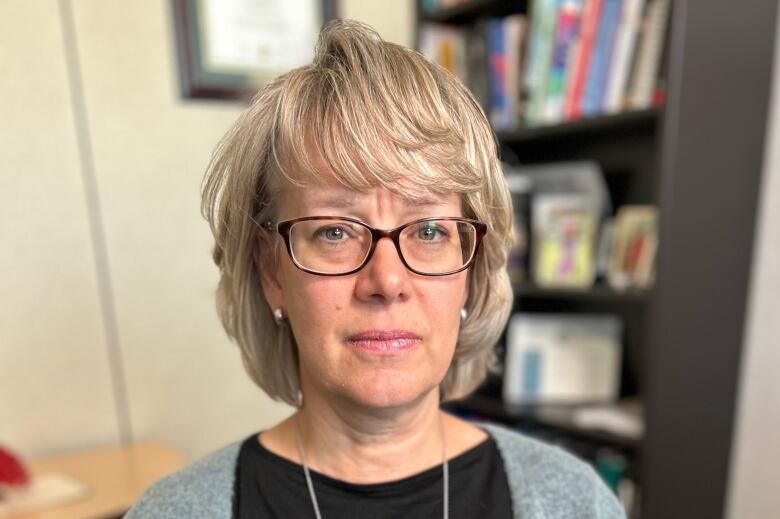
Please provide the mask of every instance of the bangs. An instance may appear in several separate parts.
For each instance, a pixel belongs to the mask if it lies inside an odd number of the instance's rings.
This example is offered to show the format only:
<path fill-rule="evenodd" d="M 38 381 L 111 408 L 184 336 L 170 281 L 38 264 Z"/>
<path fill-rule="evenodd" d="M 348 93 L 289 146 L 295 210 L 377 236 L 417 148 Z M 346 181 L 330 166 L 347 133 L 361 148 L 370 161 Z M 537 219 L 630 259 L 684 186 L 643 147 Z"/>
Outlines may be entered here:
<path fill-rule="evenodd" d="M 284 74 L 263 86 L 214 151 L 203 182 L 201 209 L 215 238 L 212 257 L 219 270 L 217 307 L 223 327 L 240 348 L 242 361 L 252 380 L 272 398 L 296 405 L 300 385 L 298 347 L 290 325 L 279 326 L 262 288 L 264 274 L 274 268 L 282 247 L 279 239 L 257 228 L 279 219 L 281 192 L 291 183 L 302 187 L 325 184 L 363 192 L 382 186 L 416 204 L 453 193 L 459 194 L 463 216 L 482 220 L 488 227 L 475 262 L 468 272 L 467 318 L 461 322 L 452 362 L 439 388 L 443 400 L 466 396 L 484 380 L 513 305 L 512 287 L 506 271 L 507 254 L 512 241 L 512 212 L 510 195 L 498 160 L 496 137 L 479 105 L 456 78 L 416 52 L 381 40 L 376 32 L 359 22 L 339 20 L 331 22 L 321 33 L 312 64 Z"/>
<path fill-rule="evenodd" d="M 484 187 L 485 174 L 479 171 L 479 159 L 468 143 L 475 140 L 468 135 L 481 113 L 465 91 L 452 76 L 444 76 L 416 52 L 389 43 L 367 42 L 338 45 L 323 34 L 313 64 L 290 72 L 286 80 L 287 86 L 278 103 L 272 129 L 271 166 L 288 182 L 300 186 L 335 182 L 358 192 L 381 186 L 413 200 L 426 193 L 466 193 L 478 191 Z"/>

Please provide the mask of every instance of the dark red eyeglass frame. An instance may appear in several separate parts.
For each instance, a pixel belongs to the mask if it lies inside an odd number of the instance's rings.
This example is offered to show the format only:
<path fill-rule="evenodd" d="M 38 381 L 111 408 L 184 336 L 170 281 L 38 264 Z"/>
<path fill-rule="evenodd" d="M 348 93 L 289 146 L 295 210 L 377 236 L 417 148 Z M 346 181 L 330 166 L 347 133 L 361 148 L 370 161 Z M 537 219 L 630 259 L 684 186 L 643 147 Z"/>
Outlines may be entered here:
<path fill-rule="evenodd" d="M 487 231 L 487 225 L 477 220 L 460 217 L 427 217 L 411 221 L 393 229 L 387 230 L 377 229 L 360 220 L 349 217 L 328 215 L 297 218 L 278 222 L 275 229 L 283 238 L 289 256 L 296 267 L 308 273 L 325 276 L 342 276 L 354 274 L 364 268 L 373 256 L 376 246 L 379 240 L 386 237 L 391 239 L 394 244 L 399 257 L 406 268 L 416 274 L 426 276 L 442 276 L 451 275 L 467 269 L 475 262 L 481 242 Z M 372 241 L 369 251 L 362 263 L 354 269 L 343 273 L 323 273 L 306 268 L 298 263 L 292 252 L 290 240 L 290 228 L 298 222 L 318 219 L 343 220 L 361 225 L 370 231 Z M 434 220 L 456 221 L 468 223 L 474 226 L 476 234 L 474 251 L 469 261 L 460 268 L 449 272 L 432 274 L 418 271 L 410 266 L 405 259 L 400 247 L 400 234 L 408 226 Z M 268 232 L 274 232 L 274 225 L 269 221 L 265 221 L 261 227 Z"/>

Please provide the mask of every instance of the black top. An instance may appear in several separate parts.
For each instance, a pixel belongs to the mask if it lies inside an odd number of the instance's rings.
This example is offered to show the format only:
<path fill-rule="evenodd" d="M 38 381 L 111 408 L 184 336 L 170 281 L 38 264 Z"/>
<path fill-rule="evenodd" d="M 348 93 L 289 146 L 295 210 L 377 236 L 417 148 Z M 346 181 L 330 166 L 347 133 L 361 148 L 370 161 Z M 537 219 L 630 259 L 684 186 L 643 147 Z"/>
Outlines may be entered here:
<path fill-rule="evenodd" d="M 368 517 L 372 519 L 410 519 L 443 517 L 443 479 L 441 465 L 401 480 L 374 484 L 354 484 L 338 480 L 310 470 L 315 493 L 323 519 L 359 518 Z M 270 452 L 259 442 L 255 433 L 242 443 L 236 467 L 233 502 L 233 519 L 279 518 L 315 518 L 302 466 Z M 494 439 L 490 437 L 478 445 L 449 461 L 449 518 L 507 519 L 512 517 L 510 492 L 502 460 Z"/>

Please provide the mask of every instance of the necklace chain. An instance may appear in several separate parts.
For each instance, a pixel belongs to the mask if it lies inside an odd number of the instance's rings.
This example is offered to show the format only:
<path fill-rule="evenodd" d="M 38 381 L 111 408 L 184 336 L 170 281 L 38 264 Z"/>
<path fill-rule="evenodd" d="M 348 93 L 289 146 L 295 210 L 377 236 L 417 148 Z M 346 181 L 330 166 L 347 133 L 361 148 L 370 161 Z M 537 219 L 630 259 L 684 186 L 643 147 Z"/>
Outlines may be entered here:
<path fill-rule="evenodd" d="M 300 422 L 296 415 L 297 438 L 298 448 L 308 489 L 316 519 L 322 519 L 309 468 L 306 462 L 302 438 Z M 443 518 L 448 519 L 449 513 L 449 473 L 444 432 L 443 423 L 440 412 L 440 417 L 439 421 L 442 447 L 443 494 Z"/>

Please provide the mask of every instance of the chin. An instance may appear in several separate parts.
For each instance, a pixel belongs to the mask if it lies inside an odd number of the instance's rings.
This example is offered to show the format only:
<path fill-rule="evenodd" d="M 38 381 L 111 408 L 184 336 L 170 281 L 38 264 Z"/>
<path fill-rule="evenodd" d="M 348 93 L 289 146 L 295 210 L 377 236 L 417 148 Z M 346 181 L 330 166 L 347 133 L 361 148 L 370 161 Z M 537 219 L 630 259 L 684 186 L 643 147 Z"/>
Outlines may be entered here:
<path fill-rule="evenodd" d="M 425 382 L 418 380 L 409 380 L 390 373 L 376 376 L 369 380 L 352 387 L 345 387 L 349 392 L 348 397 L 359 406 L 378 409 L 390 409 L 410 406 L 422 402 L 430 393 L 438 388 L 438 383 L 429 381 Z"/>

